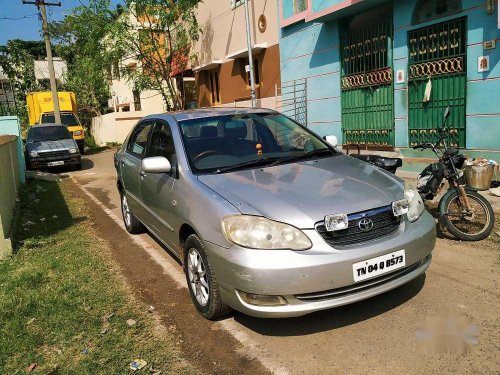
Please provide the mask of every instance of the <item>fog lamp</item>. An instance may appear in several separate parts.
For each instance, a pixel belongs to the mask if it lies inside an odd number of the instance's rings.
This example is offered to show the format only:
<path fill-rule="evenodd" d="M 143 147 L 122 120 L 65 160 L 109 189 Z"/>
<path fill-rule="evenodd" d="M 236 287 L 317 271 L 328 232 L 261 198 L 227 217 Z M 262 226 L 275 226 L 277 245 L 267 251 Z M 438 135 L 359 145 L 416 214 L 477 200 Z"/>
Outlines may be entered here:
<path fill-rule="evenodd" d="M 281 306 L 287 304 L 286 300 L 282 296 L 268 295 L 263 295 L 238 291 L 240 298 L 246 303 L 251 305 L 260 306 Z"/>
<path fill-rule="evenodd" d="M 407 199 L 403 199 L 396 201 L 392 202 L 392 209 L 394 216 L 401 216 L 408 213 L 409 209 L 409 203 Z"/>
<path fill-rule="evenodd" d="M 347 214 L 343 213 L 337 213 L 339 214 L 334 214 L 325 216 L 324 220 L 325 224 L 325 227 L 327 231 L 337 231 L 345 229 L 349 228 L 348 227 L 348 219 Z"/>

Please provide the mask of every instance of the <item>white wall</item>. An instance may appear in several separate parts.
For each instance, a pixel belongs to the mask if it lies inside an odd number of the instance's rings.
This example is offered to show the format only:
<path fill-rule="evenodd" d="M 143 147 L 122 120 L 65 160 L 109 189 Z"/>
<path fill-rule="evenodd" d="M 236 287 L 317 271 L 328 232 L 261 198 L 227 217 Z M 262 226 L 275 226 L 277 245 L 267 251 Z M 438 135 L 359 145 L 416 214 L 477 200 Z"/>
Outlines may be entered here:
<path fill-rule="evenodd" d="M 131 130 L 141 118 L 152 113 L 143 111 L 138 111 L 134 112 L 115 112 L 95 117 L 92 119 L 91 128 L 91 133 L 95 140 L 98 146 L 104 146 L 108 143 L 117 143 L 122 144 Z"/>
<path fill-rule="evenodd" d="M 35 78 L 38 80 L 45 79 L 49 79 L 48 60 L 39 60 L 34 62 Z M 65 83 L 65 75 L 67 71 L 67 67 L 65 62 L 60 58 L 57 57 L 53 59 L 54 63 L 55 76 L 58 81 Z"/>

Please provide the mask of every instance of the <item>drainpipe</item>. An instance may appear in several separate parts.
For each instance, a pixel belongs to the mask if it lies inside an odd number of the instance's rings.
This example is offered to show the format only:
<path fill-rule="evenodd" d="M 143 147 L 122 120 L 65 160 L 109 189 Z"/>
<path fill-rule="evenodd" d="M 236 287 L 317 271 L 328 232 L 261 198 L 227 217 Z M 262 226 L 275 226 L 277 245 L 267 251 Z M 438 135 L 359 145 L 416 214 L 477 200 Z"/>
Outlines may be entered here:
<path fill-rule="evenodd" d="M 249 68 L 250 79 L 251 87 L 251 103 L 252 109 L 256 107 L 255 79 L 254 72 L 253 57 L 251 35 L 251 27 L 250 23 L 249 14 L 248 0 L 244 0 L 245 14 L 246 26 L 247 46 L 248 50 Z"/>

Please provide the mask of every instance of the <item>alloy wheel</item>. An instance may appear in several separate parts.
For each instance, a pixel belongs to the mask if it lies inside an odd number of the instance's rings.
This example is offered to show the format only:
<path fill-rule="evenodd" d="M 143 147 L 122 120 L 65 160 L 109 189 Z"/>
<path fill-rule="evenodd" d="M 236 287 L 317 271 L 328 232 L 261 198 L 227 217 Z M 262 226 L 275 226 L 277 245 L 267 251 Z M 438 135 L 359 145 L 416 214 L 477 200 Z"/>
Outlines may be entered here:
<path fill-rule="evenodd" d="M 190 286 L 191 289 L 196 298 L 197 302 L 202 306 L 206 306 L 208 303 L 210 290 L 206 270 L 206 266 L 202 258 L 197 249 L 191 247 L 188 252 L 187 261 L 187 267 Z"/>
<path fill-rule="evenodd" d="M 130 210 L 128 204 L 127 198 L 125 194 L 123 194 L 122 199 L 122 210 L 125 223 L 127 227 L 130 227 L 131 225 L 131 215 Z"/>

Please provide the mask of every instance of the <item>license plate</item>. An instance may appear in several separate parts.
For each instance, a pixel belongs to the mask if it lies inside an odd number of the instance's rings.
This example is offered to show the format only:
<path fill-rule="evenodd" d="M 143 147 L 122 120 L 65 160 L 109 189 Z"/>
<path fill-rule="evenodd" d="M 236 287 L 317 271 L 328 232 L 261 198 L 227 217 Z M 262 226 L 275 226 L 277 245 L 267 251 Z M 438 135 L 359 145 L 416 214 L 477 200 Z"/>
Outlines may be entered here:
<path fill-rule="evenodd" d="M 382 275 L 401 268 L 405 267 L 405 250 L 403 249 L 395 252 L 359 262 L 353 264 L 353 271 L 354 281 L 358 282 L 378 276 Z"/>
<path fill-rule="evenodd" d="M 64 165 L 64 161 L 54 161 L 52 162 L 48 162 L 47 165 L 50 166 L 59 166 Z"/>

